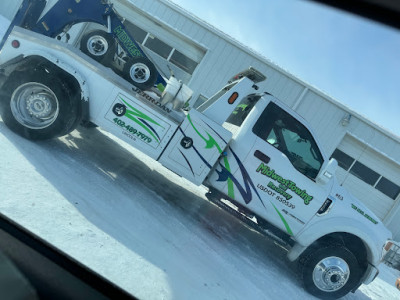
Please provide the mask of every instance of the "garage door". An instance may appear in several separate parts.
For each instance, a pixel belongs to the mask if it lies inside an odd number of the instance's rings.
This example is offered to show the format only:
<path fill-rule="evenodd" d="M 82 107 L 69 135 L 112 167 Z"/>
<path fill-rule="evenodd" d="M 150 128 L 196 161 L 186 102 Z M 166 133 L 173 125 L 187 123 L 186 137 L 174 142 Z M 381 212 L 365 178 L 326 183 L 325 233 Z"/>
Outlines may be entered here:
<path fill-rule="evenodd" d="M 368 207 L 383 221 L 400 197 L 400 166 L 358 140 L 351 136 L 346 135 L 338 147 L 331 156 L 338 160 L 339 166 L 337 173 L 338 181 Z"/>

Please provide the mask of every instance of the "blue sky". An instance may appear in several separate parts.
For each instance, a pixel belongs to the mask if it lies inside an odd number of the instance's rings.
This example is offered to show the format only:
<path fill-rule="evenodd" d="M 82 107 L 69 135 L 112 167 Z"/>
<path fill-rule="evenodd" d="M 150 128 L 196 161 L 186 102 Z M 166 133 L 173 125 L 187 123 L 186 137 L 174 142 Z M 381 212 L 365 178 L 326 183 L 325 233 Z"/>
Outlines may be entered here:
<path fill-rule="evenodd" d="M 400 137 L 400 32 L 387 26 L 311 2 L 299 0 L 248 0 L 244 1 L 220 0 L 171 0 L 174 2 L 243 43 L 249 46 L 279 66 L 319 89 L 360 114 Z"/>

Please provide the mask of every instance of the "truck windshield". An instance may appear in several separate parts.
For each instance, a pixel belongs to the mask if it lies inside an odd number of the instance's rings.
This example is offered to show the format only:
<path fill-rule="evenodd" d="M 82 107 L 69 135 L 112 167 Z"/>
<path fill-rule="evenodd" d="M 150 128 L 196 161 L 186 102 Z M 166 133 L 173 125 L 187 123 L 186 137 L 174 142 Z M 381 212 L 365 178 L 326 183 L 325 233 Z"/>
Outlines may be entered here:
<path fill-rule="evenodd" d="M 253 132 L 258 136 L 279 150 L 286 155 L 294 167 L 296 169 L 303 174 L 311 179 L 315 179 L 323 163 L 323 158 L 317 145 L 311 134 L 305 126 L 273 102 L 271 102 L 266 108 L 253 128 Z"/>

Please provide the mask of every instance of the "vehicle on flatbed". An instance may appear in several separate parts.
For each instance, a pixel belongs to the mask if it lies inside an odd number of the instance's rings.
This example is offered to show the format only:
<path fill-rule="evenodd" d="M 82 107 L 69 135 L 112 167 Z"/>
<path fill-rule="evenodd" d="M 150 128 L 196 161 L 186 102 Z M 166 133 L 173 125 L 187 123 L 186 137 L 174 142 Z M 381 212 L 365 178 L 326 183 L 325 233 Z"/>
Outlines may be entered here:
<path fill-rule="evenodd" d="M 221 206 L 227 207 L 248 224 L 261 232 L 267 232 L 290 247 L 287 259 L 298 262 L 306 290 L 320 298 L 337 298 L 357 289 L 362 283 L 369 284 L 377 276 L 379 264 L 391 246 L 391 234 L 373 213 L 336 182 L 335 175 L 337 162 L 325 153 L 313 131 L 304 119 L 270 94 L 258 92 L 257 83 L 267 78 L 252 67 L 233 77 L 221 90 L 197 109 L 189 107 L 191 90 L 174 78 L 170 78 L 162 96 L 142 90 L 76 48 L 38 32 L 12 25 L 11 21 L 1 18 L 1 27 L 7 28 L 0 51 L 0 69 L 6 80 L 1 87 L 1 115 L 4 123 L 17 134 L 32 140 L 50 139 L 68 134 L 80 123 L 93 123 L 133 146 L 175 173 L 198 185 L 203 184 L 210 189 L 207 198 Z"/>

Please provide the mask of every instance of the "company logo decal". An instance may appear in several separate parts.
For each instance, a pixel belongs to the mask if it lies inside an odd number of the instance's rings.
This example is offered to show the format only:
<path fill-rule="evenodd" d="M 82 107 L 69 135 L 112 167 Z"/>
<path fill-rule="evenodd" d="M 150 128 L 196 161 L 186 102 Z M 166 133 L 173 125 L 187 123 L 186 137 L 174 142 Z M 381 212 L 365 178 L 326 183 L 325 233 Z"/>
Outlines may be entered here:
<path fill-rule="evenodd" d="M 154 120 L 138 110 L 129 104 L 121 97 L 120 98 L 120 99 L 124 104 L 130 108 L 130 110 L 126 110 L 124 115 L 139 125 L 146 131 L 155 139 L 159 142 L 160 142 L 160 138 L 158 134 L 155 130 L 149 123 L 162 127 L 161 125 Z"/>
<path fill-rule="evenodd" d="M 130 101 L 130 99 L 120 94 L 118 94 L 113 104 L 105 115 L 105 118 L 113 123 L 117 126 L 122 129 L 121 134 L 134 141 L 141 141 L 155 149 L 160 145 L 163 138 L 171 126 L 158 117 L 137 104 Z"/>
<path fill-rule="evenodd" d="M 115 33 L 119 40 L 124 46 L 127 50 L 132 56 L 133 57 L 141 57 L 142 55 L 140 51 L 133 41 L 130 39 L 127 33 L 122 27 L 121 24 L 114 29 L 114 33 Z"/>
<path fill-rule="evenodd" d="M 168 113 L 170 113 L 173 111 L 167 107 L 166 106 L 161 104 L 162 103 L 158 101 L 150 96 L 149 95 L 138 88 L 134 86 L 133 85 L 132 90 L 137 93 L 149 102 L 155 105 L 160 108 L 164 111 Z"/>
<path fill-rule="evenodd" d="M 279 184 L 278 186 L 271 181 L 268 183 L 268 187 L 272 189 L 284 197 L 288 200 L 292 198 L 292 195 L 288 194 L 293 191 L 297 195 L 303 200 L 305 205 L 307 205 L 313 200 L 313 196 L 309 195 L 305 189 L 304 190 L 298 187 L 295 182 L 288 179 L 285 179 L 279 175 L 275 173 L 275 170 L 270 168 L 267 164 L 261 163 L 255 171 L 264 175 Z"/>

